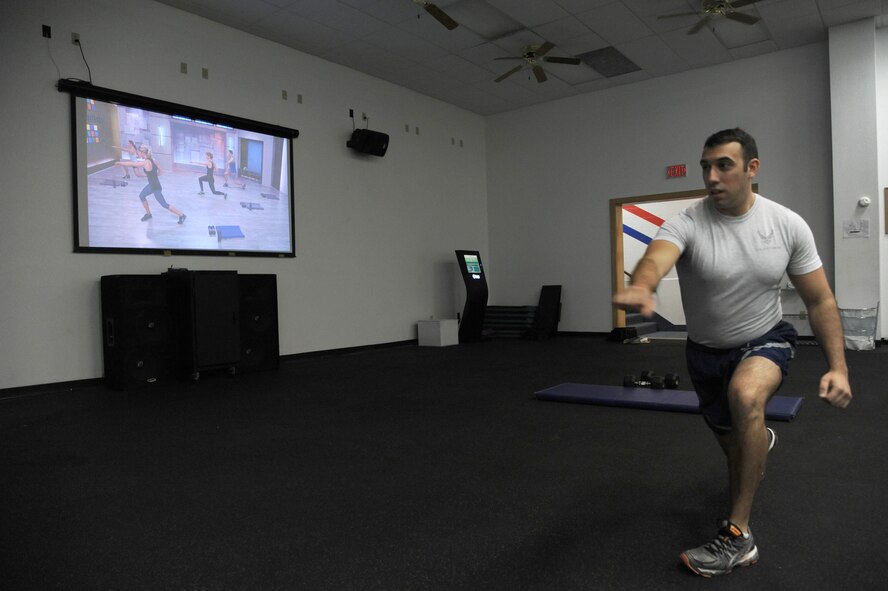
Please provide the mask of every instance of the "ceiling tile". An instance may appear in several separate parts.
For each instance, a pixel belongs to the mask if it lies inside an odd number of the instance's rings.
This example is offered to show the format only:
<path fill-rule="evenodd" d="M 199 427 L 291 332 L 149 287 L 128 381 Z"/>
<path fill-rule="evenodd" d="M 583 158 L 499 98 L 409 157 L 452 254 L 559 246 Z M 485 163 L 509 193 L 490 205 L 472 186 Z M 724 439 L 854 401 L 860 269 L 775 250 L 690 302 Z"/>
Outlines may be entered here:
<path fill-rule="evenodd" d="M 533 31 L 543 38 L 555 44 L 560 44 L 565 41 L 586 35 L 591 32 L 589 28 L 577 18 L 572 16 L 567 17 L 545 24 L 531 27 Z"/>
<path fill-rule="evenodd" d="M 435 45 L 453 52 L 463 49 L 476 46 L 485 42 L 484 38 L 464 26 L 459 26 L 453 30 L 449 30 L 436 20 L 432 18 L 410 18 L 405 21 L 400 22 L 396 26 L 419 38 L 423 39 Z"/>
<path fill-rule="evenodd" d="M 631 60 L 644 70 L 655 76 L 662 76 L 674 74 L 691 68 L 686 61 L 679 56 L 660 38 L 656 35 L 618 45 L 618 49 Z"/>
<path fill-rule="evenodd" d="M 241 29 L 254 23 L 273 13 L 279 11 L 281 7 L 259 0 L 159 0 L 164 4 L 201 15 L 211 20 L 225 24 L 234 28 Z"/>
<path fill-rule="evenodd" d="M 426 62 L 427 66 L 435 70 L 448 75 L 462 82 L 474 82 L 490 78 L 490 71 L 475 64 L 457 55 L 449 54 Z"/>
<path fill-rule="evenodd" d="M 531 27 L 555 21 L 569 16 L 567 12 L 552 0 L 485 0 L 491 5 L 510 16 L 527 27 Z"/>
<path fill-rule="evenodd" d="M 612 45 L 646 37 L 652 34 L 651 29 L 621 2 L 614 2 L 595 9 L 580 13 L 576 16 L 591 29 Z"/>
<path fill-rule="evenodd" d="M 689 6 L 686 0 L 623 0 L 623 4 L 630 10 L 640 17 L 656 17 L 660 15 L 678 12 L 686 12 L 690 10 Z M 700 6 L 696 2 L 695 6 Z"/>
<path fill-rule="evenodd" d="M 775 41 L 768 39 L 761 42 L 743 46 L 729 50 L 729 52 L 734 59 L 742 59 L 770 53 L 778 50 L 779 48 Z"/>
<path fill-rule="evenodd" d="M 264 18 L 245 28 L 246 31 L 282 44 L 311 53 L 315 51 L 328 49 L 349 42 L 353 38 L 345 33 L 303 17 L 288 10 L 282 10 Z"/>
<path fill-rule="evenodd" d="M 542 44 L 545 40 L 533 31 L 528 29 L 522 29 L 504 37 L 497 39 L 494 43 L 501 48 L 506 56 L 513 56 L 521 55 L 524 48 L 533 44 Z"/>
<path fill-rule="evenodd" d="M 705 28 L 695 34 L 689 36 L 683 31 L 673 31 L 666 33 L 661 36 L 664 41 L 673 51 L 693 68 L 700 68 L 730 61 L 731 57 L 729 53 L 710 30 Z"/>
<path fill-rule="evenodd" d="M 593 8 L 605 5 L 613 2 L 615 0 L 555 0 L 555 2 L 571 14 L 577 14 Z"/>
<path fill-rule="evenodd" d="M 465 49 L 457 52 L 457 55 L 475 64 L 482 65 L 490 63 L 496 58 L 504 56 L 504 50 L 500 47 L 492 43 L 484 43 L 484 44 L 470 48 Z"/>
<path fill-rule="evenodd" d="M 447 51 L 395 26 L 386 26 L 385 28 L 369 37 L 363 39 L 373 45 L 384 48 L 396 55 L 415 61 L 425 61 L 445 55 Z"/>
<path fill-rule="evenodd" d="M 716 36 L 726 48 L 732 49 L 763 42 L 769 39 L 769 33 L 764 28 L 761 22 L 750 25 L 732 20 L 721 18 L 711 20 L 711 28 Z"/>
<path fill-rule="evenodd" d="M 448 15 L 464 26 L 487 39 L 492 40 L 524 28 L 522 24 L 515 19 L 503 13 L 494 7 L 479 0 L 462 0 L 448 6 L 446 11 Z"/>
<path fill-rule="evenodd" d="M 362 37 L 379 31 L 385 27 L 384 22 L 356 9 L 336 1 L 324 0 L 301 0 L 288 9 L 304 17 L 332 28 L 346 33 L 354 37 Z"/>
<path fill-rule="evenodd" d="M 589 33 L 566 41 L 559 44 L 559 48 L 568 55 L 577 55 L 605 47 L 610 44 L 603 39 L 596 33 L 590 31 Z"/>
<path fill-rule="evenodd" d="M 580 65 L 576 66 L 560 64 L 546 64 L 546 69 L 548 73 L 573 86 L 594 80 L 598 80 L 603 78 L 603 76 L 582 62 Z"/>

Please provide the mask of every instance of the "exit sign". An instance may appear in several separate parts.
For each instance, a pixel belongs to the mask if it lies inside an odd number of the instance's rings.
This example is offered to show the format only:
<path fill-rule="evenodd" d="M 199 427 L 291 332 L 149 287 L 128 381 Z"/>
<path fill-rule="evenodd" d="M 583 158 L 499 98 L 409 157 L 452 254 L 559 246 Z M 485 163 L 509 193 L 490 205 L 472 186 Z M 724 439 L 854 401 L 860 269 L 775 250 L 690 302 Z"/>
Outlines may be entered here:
<path fill-rule="evenodd" d="M 687 174 L 687 169 L 685 164 L 679 164 L 667 166 L 666 170 L 668 178 L 685 177 Z"/>

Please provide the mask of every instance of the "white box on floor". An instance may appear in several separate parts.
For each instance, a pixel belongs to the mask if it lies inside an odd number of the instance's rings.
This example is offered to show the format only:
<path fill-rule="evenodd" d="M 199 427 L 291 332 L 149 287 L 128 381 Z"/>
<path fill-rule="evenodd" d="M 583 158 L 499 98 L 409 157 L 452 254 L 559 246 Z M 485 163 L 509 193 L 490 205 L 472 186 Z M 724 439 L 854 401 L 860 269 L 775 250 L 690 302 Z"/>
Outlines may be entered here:
<path fill-rule="evenodd" d="M 455 319 L 446 319 L 444 320 L 424 320 L 418 322 L 418 342 L 419 346 L 449 346 L 458 344 L 458 321 Z"/>

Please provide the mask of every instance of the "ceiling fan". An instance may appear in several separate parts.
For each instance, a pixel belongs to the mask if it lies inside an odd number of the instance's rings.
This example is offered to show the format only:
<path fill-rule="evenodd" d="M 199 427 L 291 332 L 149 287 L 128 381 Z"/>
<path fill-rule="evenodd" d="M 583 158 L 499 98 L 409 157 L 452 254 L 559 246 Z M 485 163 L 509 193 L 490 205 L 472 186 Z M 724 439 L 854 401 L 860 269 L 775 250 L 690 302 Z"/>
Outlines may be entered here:
<path fill-rule="evenodd" d="M 578 65 L 582 62 L 579 58 L 571 57 L 549 57 L 544 55 L 555 47 L 552 43 L 547 41 L 542 44 L 532 44 L 523 48 L 521 56 L 515 57 L 504 57 L 494 58 L 497 60 L 522 60 L 526 63 L 517 66 L 495 79 L 497 83 L 503 80 L 528 66 L 532 68 L 533 73 L 538 83 L 546 82 L 547 77 L 545 72 L 540 64 L 544 62 L 574 65 Z"/>
<path fill-rule="evenodd" d="M 660 16 L 657 18 L 662 19 L 694 15 L 702 18 L 685 33 L 689 35 L 697 33 L 714 17 L 720 16 L 732 20 L 748 25 L 752 25 L 758 22 L 760 18 L 736 11 L 736 9 L 748 5 L 753 4 L 758 0 L 702 0 L 701 12 L 692 12 L 678 13 Z"/>
<path fill-rule="evenodd" d="M 413 0 L 413 3 L 421 7 L 429 14 L 449 30 L 452 30 L 458 27 L 458 23 L 454 20 L 435 4 L 426 0 Z"/>

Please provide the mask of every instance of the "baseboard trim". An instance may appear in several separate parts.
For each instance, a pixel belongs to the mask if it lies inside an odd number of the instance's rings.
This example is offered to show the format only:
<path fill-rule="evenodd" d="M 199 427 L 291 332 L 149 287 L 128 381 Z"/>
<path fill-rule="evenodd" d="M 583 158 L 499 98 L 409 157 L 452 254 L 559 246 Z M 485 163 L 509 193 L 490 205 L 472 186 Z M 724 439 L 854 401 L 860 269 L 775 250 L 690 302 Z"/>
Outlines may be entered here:
<path fill-rule="evenodd" d="M 418 345 L 418 339 L 408 339 L 408 340 L 341 348 L 306 352 L 293 354 L 283 355 L 280 358 L 282 362 L 287 361 L 317 357 L 344 355 L 373 350 L 395 348 Z"/>
<path fill-rule="evenodd" d="M 5 400 L 46 394 L 64 391 L 71 391 L 84 388 L 94 387 L 103 383 L 104 378 L 89 378 L 91 379 L 76 380 L 17 387 L 0 389 L 0 401 Z"/>

